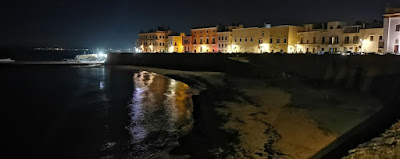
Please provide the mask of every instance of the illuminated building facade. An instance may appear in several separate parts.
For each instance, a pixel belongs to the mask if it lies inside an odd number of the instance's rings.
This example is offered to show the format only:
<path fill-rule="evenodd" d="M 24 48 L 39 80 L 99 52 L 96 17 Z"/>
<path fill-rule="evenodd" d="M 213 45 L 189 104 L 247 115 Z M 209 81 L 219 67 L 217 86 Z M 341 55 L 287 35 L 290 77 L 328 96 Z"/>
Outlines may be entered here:
<path fill-rule="evenodd" d="M 175 33 L 173 33 L 168 36 L 168 41 L 167 46 L 169 54 L 170 53 L 182 53 L 184 52 L 183 39 L 186 36 L 185 33 L 179 33 L 181 34 Z"/>
<path fill-rule="evenodd" d="M 187 36 L 183 37 L 182 42 L 183 40 L 183 44 L 184 52 L 187 53 L 191 52 L 192 45 L 191 40 L 192 42 L 192 37 L 189 35 L 185 35 Z"/>
<path fill-rule="evenodd" d="M 368 24 L 364 23 L 357 25 L 353 25 L 349 26 L 344 22 L 333 21 L 335 22 L 331 22 L 319 24 L 308 24 L 304 25 L 303 30 L 298 33 L 299 39 L 297 47 L 297 53 L 308 53 L 331 52 L 370 52 L 383 53 L 383 29 L 380 24 L 376 23 L 377 24 L 372 23 Z"/>
<path fill-rule="evenodd" d="M 158 27 L 158 29 L 156 30 L 150 30 L 147 32 L 143 32 L 139 33 L 138 40 L 137 38 L 136 44 L 137 48 L 141 49 L 140 50 L 140 52 L 151 53 L 158 53 L 167 52 L 168 50 L 167 46 L 168 42 L 168 37 L 171 32 L 169 29 L 166 29 L 162 27 Z"/>
<path fill-rule="evenodd" d="M 275 53 L 279 52 L 290 53 L 312 53 L 335 52 L 348 52 L 385 53 L 400 53 L 400 8 L 395 9 L 391 8 L 386 10 L 385 18 L 384 22 L 375 21 L 371 23 L 364 23 L 358 22 L 353 25 L 349 25 L 345 22 L 338 21 L 316 24 L 308 24 L 301 26 L 284 25 L 280 26 L 272 26 L 269 24 L 265 24 L 261 27 L 250 27 L 244 28 L 243 25 L 234 25 L 226 27 L 217 26 L 196 28 L 191 28 L 191 35 L 186 37 L 184 33 L 175 35 L 171 35 L 171 30 L 162 28 L 152 31 L 140 33 L 137 42 L 137 47 L 142 52 L 148 52 L 152 53 L 159 52 L 174 52 L 181 53 L 185 52 L 198 53 Z"/>
<path fill-rule="evenodd" d="M 232 52 L 237 53 L 274 53 L 279 52 L 296 53 L 296 45 L 298 40 L 298 36 L 297 34 L 301 27 L 293 26 L 278 26 L 272 27 L 268 24 L 266 24 L 262 27 L 257 27 L 234 29 L 232 31 Z"/>
<path fill-rule="evenodd" d="M 385 40 L 384 49 L 385 53 L 400 53 L 400 8 L 388 8 L 385 10 L 384 21 L 384 42 Z"/>
<path fill-rule="evenodd" d="M 243 28 L 243 25 L 239 25 L 235 26 L 234 25 L 226 27 L 225 26 L 225 30 L 217 32 L 217 37 L 218 37 L 217 41 L 218 47 L 218 52 L 223 53 L 232 53 L 232 30 L 235 29 L 239 29 Z"/>
<path fill-rule="evenodd" d="M 218 25 L 214 27 L 196 28 L 191 29 L 192 45 L 191 52 L 194 53 L 215 53 L 218 51 L 217 42 L 217 32 L 220 28 Z"/>

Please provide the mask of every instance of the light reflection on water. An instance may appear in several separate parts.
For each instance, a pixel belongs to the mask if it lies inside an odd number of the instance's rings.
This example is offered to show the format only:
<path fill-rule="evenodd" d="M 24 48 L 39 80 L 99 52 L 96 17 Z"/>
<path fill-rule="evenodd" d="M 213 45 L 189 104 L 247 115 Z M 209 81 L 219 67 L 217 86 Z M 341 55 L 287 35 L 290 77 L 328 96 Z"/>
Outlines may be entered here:
<path fill-rule="evenodd" d="M 192 113 L 193 107 L 190 90 L 189 86 L 181 82 L 158 75 L 150 72 L 143 71 L 138 73 L 133 73 L 133 91 L 131 101 L 127 105 L 128 109 L 129 121 L 125 128 L 131 137 L 127 144 L 129 148 L 124 152 L 128 154 L 115 154 L 116 152 L 120 152 L 119 147 L 114 145 L 119 144 L 112 141 L 106 141 L 105 145 L 110 153 L 106 153 L 108 157 L 118 157 L 141 158 L 147 158 L 158 152 L 168 148 L 176 144 L 179 137 L 187 133 L 191 130 L 193 123 Z"/>

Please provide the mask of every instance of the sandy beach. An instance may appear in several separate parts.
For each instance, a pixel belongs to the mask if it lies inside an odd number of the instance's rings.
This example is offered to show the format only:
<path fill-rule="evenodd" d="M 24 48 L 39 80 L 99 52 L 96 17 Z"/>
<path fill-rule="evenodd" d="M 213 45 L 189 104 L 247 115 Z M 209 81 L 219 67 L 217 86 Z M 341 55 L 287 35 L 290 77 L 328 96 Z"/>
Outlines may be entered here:
<path fill-rule="evenodd" d="M 194 120 L 202 120 L 210 116 L 218 116 L 218 120 L 215 130 L 202 131 L 209 138 L 225 138 L 224 142 L 219 141 L 224 139 L 217 139 L 201 146 L 203 144 L 181 145 L 195 149 L 206 149 L 210 156 L 217 158 L 290 158 L 302 159 L 309 158 L 332 142 L 340 136 L 378 111 L 381 107 L 381 103 L 376 99 L 365 94 L 361 94 L 355 91 L 337 89 L 333 87 L 316 87 L 303 80 L 294 78 L 288 78 L 265 80 L 241 78 L 229 76 L 219 72 L 198 72 L 170 70 L 130 66 L 120 66 L 124 69 L 136 69 L 149 71 L 168 76 L 187 83 L 202 96 L 202 91 L 211 89 L 218 90 L 217 99 L 209 100 L 207 105 L 195 103 L 195 111 L 205 111 L 205 107 L 196 110 L 196 106 L 207 107 L 206 114 Z M 195 158 L 200 157 L 180 149 L 179 153 L 190 155 Z M 214 131 L 225 131 L 227 137 L 214 135 L 222 135 Z M 202 127 L 211 128 L 206 122 L 201 122 Z M 189 138 L 196 138 L 200 135 L 189 135 Z M 219 90 L 226 90 L 226 94 Z M 184 139 L 192 141 L 195 139 Z"/>

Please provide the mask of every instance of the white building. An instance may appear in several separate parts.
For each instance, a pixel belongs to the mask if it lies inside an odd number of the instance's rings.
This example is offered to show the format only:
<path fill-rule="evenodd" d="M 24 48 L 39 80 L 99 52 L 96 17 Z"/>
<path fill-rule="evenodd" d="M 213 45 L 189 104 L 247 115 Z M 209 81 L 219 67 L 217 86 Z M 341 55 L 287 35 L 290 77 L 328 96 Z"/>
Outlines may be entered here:
<path fill-rule="evenodd" d="M 400 39 L 400 8 L 388 8 L 385 10 L 384 21 L 384 34 L 385 44 L 384 49 L 385 53 L 400 53 L 399 43 Z"/>

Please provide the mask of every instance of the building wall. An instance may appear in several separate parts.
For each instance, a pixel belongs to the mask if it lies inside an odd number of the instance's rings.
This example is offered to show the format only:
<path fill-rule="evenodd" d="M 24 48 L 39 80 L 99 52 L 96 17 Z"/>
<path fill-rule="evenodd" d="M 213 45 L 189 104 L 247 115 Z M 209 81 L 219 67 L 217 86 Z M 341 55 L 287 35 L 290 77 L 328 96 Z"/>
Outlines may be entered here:
<path fill-rule="evenodd" d="M 191 52 L 196 53 L 204 53 L 217 52 L 217 31 L 218 25 L 217 27 L 203 28 L 195 29 L 191 29 L 192 43 L 192 48 Z M 207 40 L 208 38 L 208 42 L 207 44 Z"/>
<path fill-rule="evenodd" d="M 217 44 L 218 52 L 225 53 L 231 53 L 232 51 L 232 46 L 231 48 L 232 40 L 232 33 L 229 31 L 225 32 L 217 32 L 217 38 L 218 36 Z"/>
<path fill-rule="evenodd" d="M 187 52 L 191 52 L 192 48 L 191 50 L 192 46 L 192 36 L 187 36 L 183 37 L 183 46 L 185 54 Z"/>
<path fill-rule="evenodd" d="M 170 53 L 176 52 L 177 53 L 182 53 L 184 52 L 183 41 L 183 37 L 185 37 L 185 35 L 186 34 L 182 33 L 181 32 L 179 36 L 170 36 L 168 37 L 168 41 L 167 46 L 169 54 Z"/>
<path fill-rule="evenodd" d="M 379 43 L 383 41 L 379 39 L 383 39 L 383 29 L 381 28 L 375 28 L 373 29 L 365 29 L 361 30 L 360 37 L 362 37 L 361 50 L 363 52 L 370 52 L 379 53 L 383 53 L 383 48 L 381 48 L 379 47 Z"/>
<path fill-rule="evenodd" d="M 257 39 L 261 38 L 260 37 L 260 29 L 255 27 L 253 28 L 249 28 L 233 29 L 232 32 L 232 52 L 237 53 L 259 53 L 259 44 Z"/>
<path fill-rule="evenodd" d="M 384 17 L 385 17 L 384 22 L 384 44 L 385 42 L 384 48 L 384 52 L 387 53 L 394 53 L 395 51 L 395 46 L 399 46 L 400 44 L 400 31 L 396 31 L 396 25 L 400 25 L 400 10 L 399 13 L 386 14 Z M 400 53 L 400 50 L 399 52 L 396 53 Z"/>
<path fill-rule="evenodd" d="M 155 53 L 162 52 L 167 52 L 167 47 L 169 31 L 155 31 L 157 32 L 144 33 L 140 33 L 136 44 L 139 49 L 143 52 Z"/>
<path fill-rule="evenodd" d="M 299 39 L 297 47 L 297 53 L 316 53 L 324 51 L 325 52 L 348 52 L 346 51 L 355 52 L 371 52 L 382 53 L 382 43 L 383 33 L 383 29 L 381 28 L 362 29 L 362 26 L 346 26 L 346 23 L 340 22 L 328 22 L 327 29 L 310 29 L 310 25 L 304 25 L 304 31 L 298 33 Z M 346 28 L 351 28 L 355 30 L 354 32 L 345 32 Z"/>

